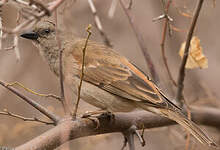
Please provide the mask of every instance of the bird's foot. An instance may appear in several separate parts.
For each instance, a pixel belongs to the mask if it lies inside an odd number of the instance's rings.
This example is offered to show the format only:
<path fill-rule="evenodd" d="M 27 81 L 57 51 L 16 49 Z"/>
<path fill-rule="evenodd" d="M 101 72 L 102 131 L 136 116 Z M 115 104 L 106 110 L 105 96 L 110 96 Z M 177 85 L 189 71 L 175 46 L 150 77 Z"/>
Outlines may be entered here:
<path fill-rule="evenodd" d="M 104 118 L 110 120 L 111 123 L 114 119 L 114 114 L 106 110 L 99 110 L 97 111 L 88 111 L 81 116 L 82 118 L 86 118 L 91 120 L 95 122 L 96 124 L 96 129 L 100 127 L 100 124 L 99 119 L 103 119 Z"/>

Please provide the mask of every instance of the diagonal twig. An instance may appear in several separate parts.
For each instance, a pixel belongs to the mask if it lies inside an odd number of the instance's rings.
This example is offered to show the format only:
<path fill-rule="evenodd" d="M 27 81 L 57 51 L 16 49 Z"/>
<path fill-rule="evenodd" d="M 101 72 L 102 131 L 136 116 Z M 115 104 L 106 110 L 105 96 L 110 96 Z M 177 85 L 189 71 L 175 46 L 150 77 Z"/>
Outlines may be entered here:
<path fill-rule="evenodd" d="M 108 16 L 109 18 L 113 18 L 115 13 L 118 2 L 118 0 L 112 0 L 112 2 L 108 12 Z"/>
<path fill-rule="evenodd" d="M 36 117 L 32 118 L 24 117 L 20 115 L 18 115 L 14 113 L 10 112 L 6 109 L 2 110 L 4 111 L 0 111 L 0 115 L 5 115 L 19 119 L 23 120 L 24 121 L 38 122 L 41 123 L 48 125 L 55 125 L 54 122 L 48 122 L 40 119 Z"/>
<path fill-rule="evenodd" d="M 29 88 L 25 87 L 22 83 L 15 81 L 15 82 L 7 84 L 7 86 L 15 86 L 16 85 L 22 88 L 26 91 L 32 94 L 43 97 L 50 97 L 55 99 L 61 101 L 61 98 L 56 95 L 52 94 L 43 94 L 36 92 Z"/>
<path fill-rule="evenodd" d="M 162 38 L 160 46 L 161 46 L 162 57 L 164 62 L 164 64 L 168 73 L 168 75 L 170 79 L 175 86 L 177 86 L 177 85 L 174 79 L 173 78 L 169 68 L 165 52 L 165 45 L 166 37 L 167 29 L 169 22 L 169 18 L 167 17 L 163 18 L 165 19 L 164 24 L 162 35 Z M 170 5 L 172 2 L 172 0 L 169 0 L 167 3 L 166 7 L 164 8 L 164 12 L 166 16 L 167 16 Z"/>
<path fill-rule="evenodd" d="M 106 46 L 111 47 L 112 47 L 112 45 L 109 39 L 103 29 L 99 16 L 97 15 L 97 11 L 95 6 L 93 2 L 93 0 L 88 0 L 89 5 L 91 10 L 94 17 L 95 24 L 101 36 L 102 37 L 104 42 Z"/>
<path fill-rule="evenodd" d="M 132 16 L 130 10 L 132 9 L 127 9 L 123 1 L 121 0 L 119 0 L 120 4 L 123 9 L 125 13 L 128 18 L 130 24 L 134 32 L 137 39 L 139 45 L 141 49 L 148 66 L 149 69 L 152 77 L 155 82 L 159 82 L 159 78 L 157 72 L 156 74 L 155 68 L 153 64 L 152 60 L 146 47 L 144 43 L 145 43 L 142 36 L 138 30 L 137 26 L 134 22 L 132 18 Z"/>
<path fill-rule="evenodd" d="M 86 39 L 85 44 L 82 51 L 83 54 L 82 59 L 81 73 L 79 86 L 78 87 L 78 95 L 77 100 L 74 111 L 73 115 L 75 118 L 77 111 L 80 99 L 80 96 L 82 84 L 84 74 L 85 58 L 87 45 L 90 37 L 92 33 L 91 31 L 91 27 L 92 27 L 90 23 L 89 26 L 88 26 L 86 31 L 87 31 L 88 34 Z"/>
<path fill-rule="evenodd" d="M 53 121 L 54 121 L 55 125 L 56 124 L 59 122 L 60 118 L 60 117 L 51 112 L 47 109 L 38 103 L 36 102 L 32 99 L 24 95 L 16 89 L 7 85 L 7 84 L 2 81 L 0 81 L 0 85 L 1 85 L 16 95 L 21 98 L 28 103 L 33 107 L 39 111 Z"/>
<path fill-rule="evenodd" d="M 184 84 L 183 84 L 185 76 L 185 67 L 189 52 L 190 43 L 192 38 L 193 34 L 197 21 L 198 17 L 199 17 L 200 11 L 202 7 L 202 5 L 204 1 L 205 0 L 199 0 L 198 5 L 196 9 L 195 14 L 194 14 L 192 22 L 187 36 L 186 44 L 184 52 L 184 54 L 179 70 L 177 86 L 178 87 L 176 97 L 176 99 L 180 106 L 184 105 L 183 104 L 183 102 L 181 101 L 183 93 Z"/>

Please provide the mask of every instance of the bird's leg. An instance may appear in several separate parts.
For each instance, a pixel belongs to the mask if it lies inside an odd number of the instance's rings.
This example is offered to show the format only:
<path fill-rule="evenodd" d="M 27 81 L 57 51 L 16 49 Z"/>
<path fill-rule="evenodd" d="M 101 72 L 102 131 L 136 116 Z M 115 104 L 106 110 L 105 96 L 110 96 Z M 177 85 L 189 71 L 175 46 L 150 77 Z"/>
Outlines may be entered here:
<path fill-rule="evenodd" d="M 121 150 L 123 150 L 128 142 L 129 150 L 135 150 L 134 140 L 134 136 L 135 134 L 138 138 L 142 146 L 146 145 L 145 144 L 145 141 L 142 134 L 141 136 L 137 130 L 137 127 L 134 125 L 132 125 L 129 129 L 124 132 L 123 133 L 125 139 L 124 142 L 123 146 Z"/>
<path fill-rule="evenodd" d="M 99 119 L 104 118 L 109 120 L 111 124 L 112 122 L 113 124 L 113 122 L 115 118 L 115 116 L 112 112 L 108 111 L 106 111 L 104 112 L 98 116 Z"/>

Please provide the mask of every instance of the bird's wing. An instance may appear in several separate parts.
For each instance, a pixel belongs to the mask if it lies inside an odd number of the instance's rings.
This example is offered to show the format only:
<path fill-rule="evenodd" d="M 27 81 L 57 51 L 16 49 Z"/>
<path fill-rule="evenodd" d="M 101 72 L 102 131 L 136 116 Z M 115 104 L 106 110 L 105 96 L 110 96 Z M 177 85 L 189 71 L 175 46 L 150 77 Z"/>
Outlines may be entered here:
<path fill-rule="evenodd" d="M 161 94 L 156 85 L 150 80 L 148 76 L 147 76 L 131 63 L 124 57 L 120 56 L 119 54 L 115 52 L 111 49 L 101 45 L 97 45 L 97 44 L 89 41 L 85 55 L 85 59 L 84 74 L 83 80 L 91 83 L 96 85 L 101 88 L 111 93 L 125 98 L 131 100 L 138 101 L 142 101 L 151 104 L 160 106 L 166 104 L 166 99 L 163 98 L 163 94 Z M 80 49 L 79 43 L 77 50 L 72 53 L 74 58 L 78 63 L 81 67 L 82 57 L 82 53 Z M 81 43 L 81 48 L 83 47 Z"/>

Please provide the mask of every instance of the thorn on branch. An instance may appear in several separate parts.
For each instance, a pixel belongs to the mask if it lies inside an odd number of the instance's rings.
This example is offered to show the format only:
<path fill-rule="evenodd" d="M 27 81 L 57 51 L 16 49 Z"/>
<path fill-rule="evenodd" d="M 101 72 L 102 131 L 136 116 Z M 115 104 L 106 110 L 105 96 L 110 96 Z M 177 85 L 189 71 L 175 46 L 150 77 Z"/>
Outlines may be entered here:
<path fill-rule="evenodd" d="M 142 146 L 145 146 L 145 141 L 143 137 L 143 132 L 141 136 L 137 130 L 137 127 L 134 125 L 132 125 L 129 129 L 124 132 L 123 133 L 125 139 L 124 142 L 123 147 L 120 149 L 123 150 L 127 144 L 128 142 L 129 150 L 135 150 L 134 141 L 134 136 L 135 134 L 138 138 Z"/>
<path fill-rule="evenodd" d="M 163 19 L 167 19 L 171 22 L 173 22 L 173 19 L 167 14 L 163 14 L 157 17 L 152 19 L 153 22 L 158 21 Z"/>

